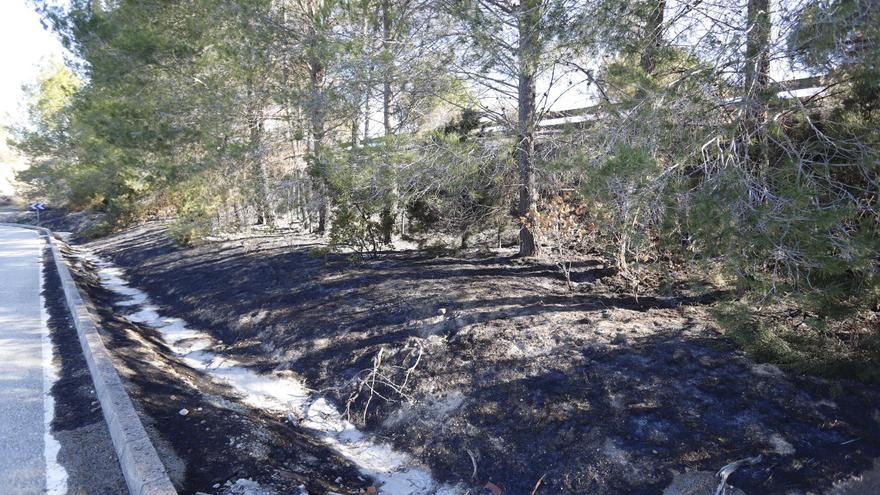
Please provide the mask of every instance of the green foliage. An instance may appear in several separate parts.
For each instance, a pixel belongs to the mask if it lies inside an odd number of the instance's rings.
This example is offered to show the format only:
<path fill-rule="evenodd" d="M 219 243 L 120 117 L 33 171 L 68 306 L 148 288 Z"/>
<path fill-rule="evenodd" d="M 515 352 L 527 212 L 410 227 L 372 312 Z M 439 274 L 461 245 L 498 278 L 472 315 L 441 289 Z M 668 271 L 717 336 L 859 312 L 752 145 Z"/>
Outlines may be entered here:
<path fill-rule="evenodd" d="M 81 84 L 75 74 L 64 66 L 52 64 L 42 70 L 35 84 L 29 88 L 28 122 L 12 129 L 11 145 L 19 152 L 31 158 L 32 166 L 18 175 L 17 179 L 30 187 L 30 195 L 45 198 L 54 203 L 65 202 L 68 196 L 74 197 L 74 206 L 89 206 L 95 197 L 94 192 L 88 190 L 88 173 L 77 168 L 75 157 L 71 156 L 69 145 L 80 130 L 79 125 L 70 116 L 75 94 Z"/>
<path fill-rule="evenodd" d="M 378 221 L 366 213 L 355 204 L 343 202 L 337 205 L 330 233 L 330 246 L 334 248 L 347 247 L 352 249 L 361 254 L 367 253 L 376 254 L 382 244 L 381 228 Z"/>
<path fill-rule="evenodd" d="M 35 85 L 29 88 L 28 116 L 29 120 L 28 127 L 18 128 L 19 134 L 16 145 L 22 152 L 35 156 L 47 156 L 57 152 L 66 142 L 68 134 L 72 132 L 68 111 L 73 102 L 74 95 L 81 85 L 79 78 L 69 69 L 53 62 L 42 69 Z"/>
<path fill-rule="evenodd" d="M 169 225 L 167 231 L 172 238 L 182 246 L 191 246 L 211 231 L 212 225 L 210 212 L 201 205 L 192 205 L 186 208 L 182 208 L 175 219 Z"/>
<path fill-rule="evenodd" d="M 168 228 L 169 235 L 182 245 L 187 246 L 193 245 L 209 234 L 215 232 L 215 211 L 221 199 L 212 186 L 211 182 L 213 175 L 206 174 L 191 179 L 176 186 L 166 194 L 162 195 L 163 199 L 171 202 L 175 215 Z"/>
<path fill-rule="evenodd" d="M 471 132 L 479 128 L 480 124 L 480 116 L 478 112 L 470 108 L 466 108 L 461 113 L 443 127 L 442 132 L 447 135 L 454 134 L 458 136 L 459 141 L 465 141 Z"/>
<path fill-rule="evenodd" d="M 314 247 L 309 250 L 309 256 L 316 258 L 323 258 L 329 255 L 331 251 L 330 247 L 326 246 L 322 246 L 318 247 Z"/>
<path fill-rule="evenodd" d="M 30 187 L 30 195 L 72 207 L 103 209 L 109 218 L 96 234 L 144 217 L 171 217 L 170 233 L 180 244 L 191 244 L 219 229 L 273 228 L 275 217 L 293 217 L 305 227 L 329 225 L 331 248 L 374 254 L 388 242 L 403 209 L 410 237 L 437 254 L 448 253 L 447 245 L 430 237 L 458 236 L 464 248 L 476 233 L 511 229 L 519 188 L 534 194 L 538 210 L 528 214 L 546 231 L 545 254 L 558 257 L 566 275 L 576 247 L 593 248 L 615 264 L 635 289 L 658 259 L 687 267 L 722 266 L 725 280 L 736 279 L 741 306 L 718 313 L 730 333 L 754 355 L 801 370 L 845 370 L 848 363 L 875 363 L 876 336 L 848 346 L 834 336 L 835 329 L 880 308 L 878 216 L 880 145 L 880 16 L 874 0 L 807 1 L 802 7 L 784 3 L 775 32 L 788 33 L 789 59 L 824 77 L 831 84 L 818 98 L 794 100 L 780 97 L 772 83 L 741 105 L 744 54 L 755 55 L 738 26 L 744 16 L 739 7 L 691 2 L 663 22 L 658 2 L 526 0 L 508 5 L 460 0 L 445 3 L 248 1 L 198 0 L 173 2 L 72 0 L 62 6 L 41 5 L 43 15 L 81 62 L 75 71 L 55 64 L 42 72 L 29 101 L 29 123 L 15 130 L 13 143 L 34 165 L 18 177 Z M 551 78 L 597 94 L 599 109 L 578 124 L 542 129 L 527 107 L 551 102 L 566 89 L 540 87 Z M 696 22 L 708 13 L 718 22 L 690 45 L 665 41 L 675 26 Z M 771 308 L 788 305 L 809 316 L 800 324 L 766 317 Z M 519 179 L 511 150 L 534 130 L 535 150 L 520 148 L 525 179 Z M 480 129 L 491 115 L 501 132 Z M 499 101 L 516 95 L 519 112 Z M 600 58 L 606 62 L 595 71 L 584 69 Z M 837 357 L 820 356 L 824 345 Z"/>
<path fill-rule="evenodd" d="M 865 321 L 849 320 L 843 325 L 798 312 L 793 317 L 780 314 L 768 315 L 747 304 L 737 303 L 722 304 L 713 309 L 713 314 L 724 332 L 735 340 L 741 347 L 758 361 L 775 364 L 784 369 L 800 373 L 808 373 L 831 377 L 856 377 L 865 381 L 880 382 L 880 332 L 865 327 Z M 853 340 L 861 341 L 853 346 Z"/>
<path fill-rule="evenodd" d="M 72 1 L 67 8 L 43 6 L 44 15 L 82 62 L 87 84 L 78 83 L 67 68 L 40 84 L 30 112 L 44 125 L 35 127 L 39 132 L 18 140 L 19 149 L 32 158 L 43 156 L 45 160 L 22 177 L 37 193 L 52 197 L 55 203 L 66 203 L 75 208 L 99 208 L 110 214 L 113 224 L 125 224 L 143 213 L 146 201 L 156 201 L 159 195 L 173 193 L 209 168 L 221 168 L 226 160 L 247 157 L 246 126 L 229 122 L 237 109 L 247 105 L 257 92 L 247 84 L 260 74 L 252 62 L 266 34 L 242 20 L 268 7 L 266 2 L 250 2 L 237 8 L 222 2 L 206 1 L 163 3 L 127 1 L 116 2 L 111 8 L 96 8 L 93 2 Z"/>
<path fill-rule="evenodd" d="M 8 134 L 9 132 L 8 126 L 0 122 L 0 163 L 7 163 L 12 162 L 18 159 L 18 155 L 15 150 L 10 147 L 9 142 L 10 138 Z"/>
<path fill-rule="evenodd" d="M 671 174 L 643 148 L 624 143 L 616 143 L 609 154 L 598 157 L 580 154 L 568 154 L 563 156 L 564 166 L 574 167 L 580 172 L 582 179 L 579 191 L 585 211 L 583 218 L 595 247 L 613 261 L 624 276 L 636 283 L 637 279 L 629 262 L 644 255 L 644 251 L 653 249 L 661 228 L 668 217 L 666 202 L 672 190 L 667 187 Z M 665 237 L 674 238 L 674 232 L 666 232 Z"/>
<path fill-rule="evenodd" d="M 100 238 L 111 234 L 115 230 L 113 226 L 110 222 L 103 220 L 95 225 L 79 233 L 78 237 L 85 240 L 91 240 Z"/>
<path fill-rule="evenodd" d="M 878 308 L 878 278 L 876 267 L 880 249 L 876 222 L 865 215 L 858 202 L 845 201 L 850 195 L 842 197 L 833 193 L 843 179 L 854 187 L 858 182 L 845 170 L 852 165 L 845 163 L 808 166 L 796 159 L 779 159 L 769 173 L 769 182 L 774 185 L 772 201 L 755 198 L 748 177 L 742 169 L 730 168 L 707 180 L 696 190 L 687 220 L 687 228 L 696 244 L 692 248 L 703 257 L 719 257 L 738 278 L 741 291 L 751 291 L 756 299 L 779 297 L 795 300 L 807 310 L 828 317 L 842 317 L 865 308 Z M 802 143 L 821 145 L 829 135 L 817 140 L 801 133 Z M 834 153 L 845 153 L 846 149 L 838 144 Z M 863 193 L 873 186 L 866 182 Z M 731 206 L 720 209 L 718 204 Z"/>
<path fill-rule="evenodd" d="M 467 247 L 468 236 L 473 232 L 509 224 L 511 220 L 509 208 L 516 186 L 509 165 L 506 144 L 464 141 L 456 134 L 445 134 L 437 133 L 426 146 L 425 153 L 430 152 L 433 158 L 432 163 L 422 171 L 416 182 L 417 189 L 423 192 L 408 207 L 414 216 L 413 230 L 451 232 L 461 236 L 461 247 Z"/>
<path fill-rule="evenodd" d="M 314 160 L 310 171 L 327 185 L 335 206 L 330 236 L 332 246 L 352 248 L 359 252 L 376 252 L 384 243 L 383 233 L 388 227 L 388 220 L 379 213 L 389 204 L 396 200 L 393 191 L 396 178 L 396 165 L 407 159 L 408 154 L 399 140 L 389 139 L 373 142 L 368 145 L 333 154 L 325 153 L 322 161 Z"/>
<path fill-rule="evenodd" d="M 880 13 L 875 2 L 868 0 L 836 0 L 829 2 L 812 1 L 800 12 L 797 22 L 788 39 L 788 45 L 792 55 L 810 69 L 828 73 L 849 87 L 849 92 L 843 100 L 844 107 L 859 111 L 865 116 L 875 114 L 880 108 Z"/>

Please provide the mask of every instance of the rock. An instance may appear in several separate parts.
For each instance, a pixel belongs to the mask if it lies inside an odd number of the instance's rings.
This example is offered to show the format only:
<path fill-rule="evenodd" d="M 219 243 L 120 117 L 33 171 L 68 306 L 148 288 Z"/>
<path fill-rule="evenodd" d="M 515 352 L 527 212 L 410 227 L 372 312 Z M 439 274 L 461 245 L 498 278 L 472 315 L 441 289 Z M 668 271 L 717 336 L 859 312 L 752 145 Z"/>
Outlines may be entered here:
<path fill-rule="evenodd" d="M 564 429 L 547 443 L 550 448 L 561 449 L 566 447 L 572 444 L 576 441 L 576 432 L 574 428 L 570 427 L 571 428 Z"/>
<path fill-rule="evenodd" d="M 875 495 L 880 492 L 880 459 L 875 459 L 873 468 L 867 471 L 852 476 L 848 479 L 836 482 L 829 495 Z"/>
<path fill-rule="evenodd" d="M 761 376 L 782 378 L 786 375 L 779 367 L 772 364 L 766 363 L 762 363 L 760 364 L 755 364 L 751 366 L 751 371 L 755 374 Z"/>
<path fill-rule="evenodd" d="M 184 408 L 183 408 L 179 411 L 179 415 L 184 416 L 188 415 L 189 411 L 188 409 Z"/>
<path fill-rule="evenodd" d="M 445 315 L 447 311 L 446 308 L 441 308 L 438 310 L 438 314 L 441 316 Z"/>
<path fill-rule="evenodd" d="M 714 366 L 716 362 L 715 359 L 712 358 L 708 356 L 700 356 L 698 360 L 701 366 L 709 368 Z"/>
<path fill-rule="evenodd" d="M 672 354 L 671 359 L 674 363 L 683 364 L 690 357 L 688 352 L 684 349 L 678 349 L 675 350 Z"/>
<path fill-rule="evenodd" d="M 707 471 L 692 471 L 684 473 L 675 476 L 671 484 L 665 488 L 662 495 L 715 495 L 719 481 L 715 474 Z M 722 493 L 725 495 L 747 495 L 741 490 L 726 484 Z"/>
<path fill-rule="evenodd" d="M 275 495 L 275 492 L 267 489 L 263 489 L 258 482 L 256 482 L 249 478 L 245 479 L 239 479 L 232 483 L 231 481 L 227 481 L 224 493 L 228 495 Z"/>
<path fill-rule="evenodd" d="M 629 464 L 629 454 L 624 450 L 620 448 L 610 439 L 607 439 L 599 451 L 609 460 L 620 465 L 625 465 Z"/>
<path fill-rule="evenodd" d="M 794 447 L 779 434 L 775 433 L 770 436 L 769 441 L 773 448 L 774 452 L 780 455 L 789 455 L 794 454 L 795 450 Z"/>

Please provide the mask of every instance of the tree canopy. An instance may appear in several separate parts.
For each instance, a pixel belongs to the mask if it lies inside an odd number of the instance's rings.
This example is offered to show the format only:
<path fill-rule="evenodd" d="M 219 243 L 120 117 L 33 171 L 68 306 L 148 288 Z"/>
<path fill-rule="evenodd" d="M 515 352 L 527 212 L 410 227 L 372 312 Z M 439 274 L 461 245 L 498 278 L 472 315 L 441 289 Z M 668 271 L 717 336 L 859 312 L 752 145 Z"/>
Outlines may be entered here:
<path fill-rule="evenodd" d="M 824 318 L 878 308 L 878 108 L 880 12 L 876 0 L 792 1 L 749 0 L 744 7 L 713 2 L 586 0 L 184 0 L 175 2 L 74 0 L 62 7 L 39 3 L 37 7 L 74 55 L 68 67 L 48 67 L 34 87 L 27 124 L 15 131 L 14 144 L 36 164 L 21 176 L 36 197 L 109 212 L 112 228 L 145 218 L 168 217 L 179 240 L 190 243 L 220 231 L 294 225 L 329 236 L 333 244 L 373 252 L 401 237 L 454 234 L 465 247 L 476 233 L 495 232 L 501 244 L 516 239 L 520 256 L 563 257 L 577 249 L 598 251 L 637 289 L 651 260 L 720 266 L 753 304 L 788 297 Z"/>

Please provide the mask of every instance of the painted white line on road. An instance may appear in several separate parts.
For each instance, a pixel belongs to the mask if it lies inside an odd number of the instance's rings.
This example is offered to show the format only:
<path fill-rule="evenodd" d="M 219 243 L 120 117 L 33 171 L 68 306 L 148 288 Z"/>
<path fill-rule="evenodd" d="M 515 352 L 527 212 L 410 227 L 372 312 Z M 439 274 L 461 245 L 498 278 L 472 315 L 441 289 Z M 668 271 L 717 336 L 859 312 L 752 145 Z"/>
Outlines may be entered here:
<path fill-rule="evenodd" d="M 40 256 L 39 265 L 41 312 L 41 327 L 43 386 L 44 426 L 44 454 L 46 469 L 46 481 L 44 493 L 51 495 L 63 495 L 67 493 L 67 483 L 68 475 L 66 469 L 58 463 L 58 456 L 60 449 L 60 444 L 51 432 L 51 424 L 54 418 L 55 402 L 51 392 L 52 387 L 58 379 L 58 373 L 53 359 L 54 355 L 54 347 L 48 332 L 48 315 L 45 300 L 43 296 L 45 280 L 43 274 L 43 256 Z M 49 247 L 45 245 L 41 254 L 44 254 Z"/>

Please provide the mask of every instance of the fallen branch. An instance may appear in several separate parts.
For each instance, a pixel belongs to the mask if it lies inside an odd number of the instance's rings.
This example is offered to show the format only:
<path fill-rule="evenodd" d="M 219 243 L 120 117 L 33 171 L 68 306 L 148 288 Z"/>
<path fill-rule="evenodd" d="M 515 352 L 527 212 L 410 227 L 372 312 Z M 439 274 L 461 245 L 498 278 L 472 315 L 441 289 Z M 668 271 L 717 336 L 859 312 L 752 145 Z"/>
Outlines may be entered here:
<path fill-rule="evenodd" d="M 754 465 L 762 461 L 762 455 L 758 455 L 758 456 L 746 458 L 730 463 L 724 466 L 716 473 L 716 477 L 720 480 L 715 492 L 715 495 L 724 495 L 727 486 L 726 481 L 730 475 L 744 465 Z"/>
<path fill-rule="evenodd" d="M 531 492 L 531 495 L 536 495 L 537 491 L 539 488 L 543 480 L 546 476 L 547 473 L 544 473 L 538 480 L 533 489 Z"/>
<path fill-rule="evenodd" d="M 385 348 L 380 348 L 373 360 L 372 368 L 363 370 L 353 379 L 348 384 L 357 383 L 357 389 L 350 394 L 347 401 L 345 415 L 350 421 L 352 407 L 363 393 L 368 393 L 367 400 L 361 415 L 362 421 L 366 422 L 367 415 L 374 396 L 391 403 L 395 394 L 405 400 L 412 402 L 412 398 L 406 393 L 412 375 L 420 363 L 424 350 L 421 342 L 416 342 L 416 348 L 411 348 L 409 353 L 402 362 L 412 361 L 411 365 L 405 367 L 394 365 L 389 367 L 393 375 L 403 369 L 404 375 L 399 383 L 395 381 L 394 377 L 383 372 L 383 364 L 385 360 Z M 380 385 L 389 389 L 394 393 L 387 396 L 379 391 Z"/>
<path fill-rule="evenodd" d="M 474 454 L 472 453 L 470 449 L 466 449 L 466 451 L 469 456 L 473 466 L 473 471 L 472 473 L 471 480 L 476 480 L 477 476 L 477 463 Z"/>

